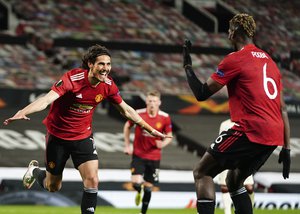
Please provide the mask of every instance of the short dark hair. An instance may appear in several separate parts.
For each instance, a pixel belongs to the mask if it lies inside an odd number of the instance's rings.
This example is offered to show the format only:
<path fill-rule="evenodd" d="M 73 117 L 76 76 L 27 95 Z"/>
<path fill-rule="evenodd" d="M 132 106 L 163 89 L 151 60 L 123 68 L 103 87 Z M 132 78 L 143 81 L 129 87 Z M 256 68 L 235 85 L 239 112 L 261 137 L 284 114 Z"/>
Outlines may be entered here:
<path fill-rule="evenodd" d="M 83 55 L 82 59 L 82 63 L 81 67 L 85 69 L 89 69 L 88 65 L 89 61 L 91 63 L 95 63 L 97 57 L 101 55 L 107 55 L 111 57 L 111 56 L 108 49 L 105 47 L 97 44 L 88 48 L 87 52 Z"/>
<path fill-rule="evenodd" d="M 244 13 L 239 13 L 241 14 L 236 14 L 230 21 L 230 25 L 235 27 L 235 30 L 233 31 L 238 31 L 238 32 L 242 30 L 249 38 L 253 38 L 255 33 L 256 27 L 255 21 L 254 21 L 253 17 L 249 15 Z"/>

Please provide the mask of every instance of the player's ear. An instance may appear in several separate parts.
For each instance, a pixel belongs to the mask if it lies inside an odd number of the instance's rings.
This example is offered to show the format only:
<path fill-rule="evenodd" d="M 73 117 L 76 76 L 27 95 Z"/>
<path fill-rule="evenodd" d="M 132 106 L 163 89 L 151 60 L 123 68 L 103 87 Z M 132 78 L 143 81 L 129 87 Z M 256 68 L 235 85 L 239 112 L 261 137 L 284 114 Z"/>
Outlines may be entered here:
<path fill-rule="evenodd" d="M 161 100 L 159 100 L 158 104 L 160 107 L 161 103 Z"/>
<path fill-rule="evenodd" d="M 91 69 L 93 67 L 93 63 L 91 63 L 90 61 L 87 63 L 89 68 Z"/>

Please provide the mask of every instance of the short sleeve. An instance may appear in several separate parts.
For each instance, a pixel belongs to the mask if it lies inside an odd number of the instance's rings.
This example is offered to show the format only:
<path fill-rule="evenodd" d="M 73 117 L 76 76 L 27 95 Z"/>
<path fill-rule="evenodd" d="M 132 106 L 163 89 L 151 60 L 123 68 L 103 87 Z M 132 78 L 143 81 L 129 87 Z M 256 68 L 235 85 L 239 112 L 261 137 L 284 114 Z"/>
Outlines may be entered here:
<path fill-rule="evenodd" d="M 166 117 L 166 124 L 164 132 L 167 133 L 172 132 L 172 122 L 170 116 Z"/>
<path fill-rule="evenodd" d="M 240 70 L 239 62 L 234 56 L 234 54 L 232 54 L 227 56 L 218 64 L 217 71 L 211 75 L 211 78 L 217 82 L 223 85 L 225 85 L 231 80 L 235 78 L 239 73 L 241 69 Z"/>
<path fill-rule="evenodd" d="M 68 73 L 66 73 L 56 82 L 55 82 L 51 88 L 52 90 L 56 92 L 61 96 L 65 94 L 67 92 L 71 90 L 72 90 L 73 86 L 69 78 Z"/>
<path fill-rule="evenodd" d="M 107 98 L 109 102 L 111 102 L 115 104 L 120 104 L 122 101 L 123 100 L 120 94 L 120 92 L 118 88 L 114 82 L 111 86 L 110 91 L 110 92 Z"/>

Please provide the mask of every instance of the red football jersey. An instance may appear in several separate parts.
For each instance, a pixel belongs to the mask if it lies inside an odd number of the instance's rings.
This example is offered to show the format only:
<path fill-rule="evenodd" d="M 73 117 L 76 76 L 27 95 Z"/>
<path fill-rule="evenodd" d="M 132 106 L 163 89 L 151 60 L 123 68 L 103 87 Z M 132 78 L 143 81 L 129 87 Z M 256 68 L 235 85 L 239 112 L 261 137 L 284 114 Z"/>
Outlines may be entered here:
<path fill-rule="evenodd" d="M 134 149 L 133 154 L 141 158 L 151 160 L 160 160 L 161 158 L 161 149 L 157 148 L 156 145 L 156 140 L 162 140 L 159 138 L 155 137 L 151 135 L 145 130 L 140 127 L 141 126 L 136 126 L 135 128 Z M 172 132 L 172 126 L 170 116 L 166 113 L 160 110 L 159 110 L 158 114 L 154 117 L 152 117 L 147 113 L 146 108 L 142 109 L 137 110 L 137 111 L 142 118 L 155 129 L 162 133 L 167 133 Z M 129 121 L 130 125 L 132 126 L 135 124 L 131 121 Z"/>
<path fill-rule="evenodd" d="M 53 85 L 51 89 L 61 96 L 51 104 L 50 110 L 48 115 L 43 122 L 46 126 L 49 133 L 60 138 L 67 140 L 76 140 L 83 139 L 91 135 L 92 131 L 92 119 L 93 113 L 97 105 L 107 98 L 111 102 L 118 104 L 122 102 L 122 100 L 117 87 L 111 78 L 104 82 L 99 83 L 96 87 L 93 87 L 88 80 L 88 71 L 80 68 L 76 68 L 65 73 L 60 80 Z"/>
<path fill-rule="evenodd" d="M 223 85 L 227 85 L 229 97 L 229 101 L 231 120 L 237 124 L 232 128 L 245 132 L 250 141 L 267 145 L 283 145 L 284 139 L 283 137 L 284 129 L 281 113 L 280 94 L 282 89 L 281 76 L 280 72 L 275 63 L 268 54 L 263 51 L 252 44 L 249 44 L 239 51 L 227 55 L 220 63 L 216 72 L 212 74 L 211 78 Z"/>

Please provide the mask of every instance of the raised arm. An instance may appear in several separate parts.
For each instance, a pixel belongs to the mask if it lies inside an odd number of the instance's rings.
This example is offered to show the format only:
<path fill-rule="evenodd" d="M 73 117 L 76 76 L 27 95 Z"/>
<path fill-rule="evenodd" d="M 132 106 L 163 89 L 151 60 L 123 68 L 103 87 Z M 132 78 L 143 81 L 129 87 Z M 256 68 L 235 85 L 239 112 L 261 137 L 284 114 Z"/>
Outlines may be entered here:
<path fill-rule="evenodd" d="M 157 137 L 166 138 L 173 138 L 170 136 L 168 136 L 162 133 L 161 133 L 152 127 L 142 119 L 136 111 L 124 101 L 123 100 L 120 104 L 116 105 L 115 106 L 122 115 L 126 118 L 132 121 L 136 124 L 140 126 L 152 135 Z"/>
<path fill-rule="evenodd" d="M 185 40 L 183 47 L 183 66 L 185 70 L 188 83 L 195 97 L 198 101 L 204 101 L 216 92 L 220 90 L 223 86 L 217 82 L 210 78 L 204 83 L 201 82 L 197 77 L 192 68 L 192 60 L 190 54 L 191 47 L 191 43 L 189 40 Z"/>
<path fill-rule="evenodd" d="M 31 119 L 27 117 L 27 115 L 44 110 L 49 104 L 56 100 L 59 96 L 55 91 L 51 90 L 45 95 L 39 98 L 22 109 L 17 112 L 13 117 L 7 119 L 2 123 L 5 125 L 7 125 L 12 122 L 16 120 L 29 120 Z"/>

